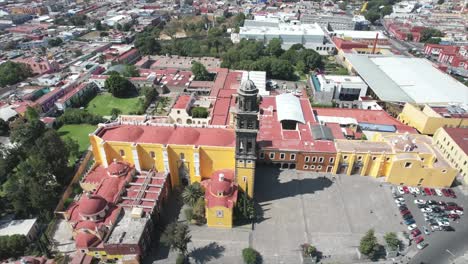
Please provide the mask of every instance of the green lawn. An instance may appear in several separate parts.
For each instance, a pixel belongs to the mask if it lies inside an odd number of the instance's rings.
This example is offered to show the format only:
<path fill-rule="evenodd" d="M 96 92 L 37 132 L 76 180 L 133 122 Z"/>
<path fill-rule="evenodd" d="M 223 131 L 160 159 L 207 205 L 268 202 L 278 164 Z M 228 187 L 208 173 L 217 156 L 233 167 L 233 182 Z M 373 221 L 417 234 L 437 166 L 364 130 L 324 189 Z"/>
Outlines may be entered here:
<path fill-rule="evenodd" d="M 90 146 L 88 134 L 92 132 L 96 129 L 96 126 L 92 125 L 84 124 L 70 124 L 68 125 L 63 125 L 58 131 L 59 135 L 63 138 L 64 137 L 69 137 L 77 141 L 80 147 L 80 151 L 84 151 Z"/>
<path fill-rule="evenodd" d="M 94 114 L 102 116 L 107 116 L 111 115 L 111 110 L 114 108 L 120 109 L 123 114 L 128 114 L 131 112 L 137 112 L 140 108 L 141 101 L 140 103 L 139 97 L 123 98 L 117 98 L 113 96 L 109 93 L 105 93 L 98 95 L 87 104 L 86 110 Z"/>

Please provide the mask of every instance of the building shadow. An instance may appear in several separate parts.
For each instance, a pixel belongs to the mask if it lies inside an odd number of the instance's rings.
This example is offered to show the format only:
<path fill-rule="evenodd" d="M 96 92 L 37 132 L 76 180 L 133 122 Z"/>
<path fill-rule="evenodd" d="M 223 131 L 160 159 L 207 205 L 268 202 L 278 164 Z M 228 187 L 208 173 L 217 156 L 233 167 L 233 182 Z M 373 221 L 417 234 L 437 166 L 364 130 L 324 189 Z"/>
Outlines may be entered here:
<path fill-rule="evenodd" d="M 160 242 L 161 236 L 168 224 L 173 222 L 178 221 L 181 210 L 183 203 L 180 197 L 180 191 L 176 189 L 172 191 L 167 200 L 166 203 L 160 213 L 159 212 L 160 217 L 157 221 L 153 221 L 153 237 L 151 247 L 148 251 L 147 249 L 148 254 L 144 258 L 143 263 L 152 263 L 157 260 L 167 259 L 170 251 L 170 247 L 166 246 Z"/>
<path fill-rule="evenodd" d="M 281 169 L 274 166 L 261 165 L 256 168 L 255 185 L 255 199 L 261 207 L 265 206 L 265 202 L 269 202 L 280 199 L 306 194 L 312 194 L 318 191 L 321 191 L 329 187 L 333 184 L 333 180 L 325 176 L 313 178 L 307 178 L 301 179 L 293 178 L 292 180 L 281 182 L 279 177 L 282 171 Z M 290 173 L 299 173 L 291 169 Z"/>
<path fill-rule="evenodd" d="M 189 254 L 190 258 L 196 263 L 199 264 L 203 264 L 213 260 L 221 257 L 223 252 L 225 251 L 225 247 L 219 245 L 215 242 L 211 242 L 211 243 L 205 246 L 193 249 Z"/>

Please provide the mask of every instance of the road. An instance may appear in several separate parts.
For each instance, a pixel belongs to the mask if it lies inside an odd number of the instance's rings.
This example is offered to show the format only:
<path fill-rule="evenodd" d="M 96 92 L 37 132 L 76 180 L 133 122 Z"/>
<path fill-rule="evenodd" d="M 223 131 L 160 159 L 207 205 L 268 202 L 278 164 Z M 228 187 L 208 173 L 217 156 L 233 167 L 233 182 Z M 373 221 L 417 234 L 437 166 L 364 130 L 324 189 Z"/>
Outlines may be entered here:
<path fill-rule="evenodd" d="M 421 251 L 411 259 L 410 264 L 419 264 L 423 263 L 428 264 L 451 264 L 457 258 L 463 255 L 468 249 L 468 240 L 466 239 L 468 236 L 468 216 L 464 214 L 461 218 L 459 223 L 452 224 L 456 232 L 447 232 L 437 231 L 429 236 L 425 236 L 425 239 L 428 243 L 428 247 Z M 458 198 L 454 202 L 467 209 L 468 201 L 467 197 L 457 191 Z M 418 226 L 424 221 L 420 212 L 413 212 L 417 221 Z M 446 198 L 434 198 L 434 200 L 444 200 L 442 201 L 453 200 Z M 427 199 L 426 197 L 421 199 Z M 413 209 L 412 212 L 417 209 Z"/>

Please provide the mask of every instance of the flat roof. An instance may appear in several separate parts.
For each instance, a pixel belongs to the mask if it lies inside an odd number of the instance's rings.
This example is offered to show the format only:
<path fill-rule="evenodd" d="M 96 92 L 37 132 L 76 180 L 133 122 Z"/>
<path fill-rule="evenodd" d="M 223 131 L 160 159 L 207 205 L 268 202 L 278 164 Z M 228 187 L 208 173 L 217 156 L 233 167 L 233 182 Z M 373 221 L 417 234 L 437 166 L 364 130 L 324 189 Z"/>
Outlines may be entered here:
<path fill-rule="evenodd" d="M 359 39 L 375 39 L 377 34 L 379 34 L 378 37 L 379 40 L 383 40 L 388 38 L 380 31 L 367 31 L 347 30 L 334 30 L 333 33 L 335 33 L 340 37 L 349 37 Z"/>
<path fill-rule="evenodd" d="M 35 217 L 34 219 L 12 220 L 10 220 L 0 221 L 0 236 L 22 235 L 23 235 L 27 236 L 28 234 L 35 224 L 37 220 Z"/>
<path fill-rule="evenodd" d="M 468 154 L 468 128 L 443 128 L 447 133 L 453 140 L 465 153 L 466 154 Z"/>
<path fill-rule="evenodd" d="M 399 102 L 428 103 L 468 103 L 468 88 L 450 76 L 433 67 L 432 63 L 425 59 L 418 58 L 396 57 L 390 57 L 370 55 L 346 54 L 345 56 L 351 64 L 355 70 L 364 80 L 379 98 L 384 101 Z"/>
<path fill-rule="evenodd" d="M 147 223 L 149 220 L 149 218 L 132 218 L 131 214 L 131 210 L 125 209 L 121 218 L 115 225 L 113 230 L 111 234 L 105 244 L 138 244 L 139 240 L 142 235 Z"/>

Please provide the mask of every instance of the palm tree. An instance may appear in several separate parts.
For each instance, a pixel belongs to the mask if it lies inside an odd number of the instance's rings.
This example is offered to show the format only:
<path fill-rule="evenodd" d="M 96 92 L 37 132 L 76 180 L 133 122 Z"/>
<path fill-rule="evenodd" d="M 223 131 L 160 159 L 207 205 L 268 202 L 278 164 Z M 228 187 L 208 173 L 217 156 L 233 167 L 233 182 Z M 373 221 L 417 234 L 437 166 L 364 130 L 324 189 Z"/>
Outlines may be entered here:
<path fill-rule="evenodd" d="M 173 222 L 168 225 L 165 230 L 161 237 L 161 240 L 164 245 L 169 246 L 174 250 L 178 250 L 182 254 L 185 256 L 187 255 L 187 244 L 191 242 L 191 238 L 190 231 L 188 225 L 176 222 Z"/>
<path fill-rule="evenodd" d="M 204 192 L 201 186 L 198 182 L 193 183 L 193 184 L 186 186 L 182 193 L 182 197 L 184 204 L 186 204 L 192 207 L 193 207 L 198 200 L 200 198 L 204 196 Z"/>

